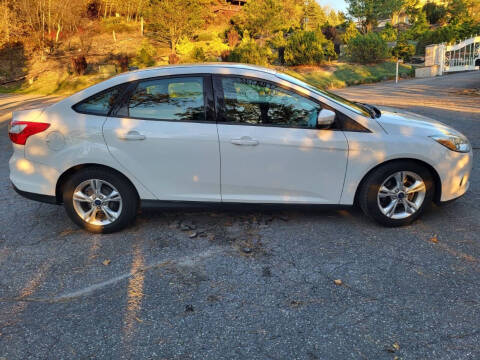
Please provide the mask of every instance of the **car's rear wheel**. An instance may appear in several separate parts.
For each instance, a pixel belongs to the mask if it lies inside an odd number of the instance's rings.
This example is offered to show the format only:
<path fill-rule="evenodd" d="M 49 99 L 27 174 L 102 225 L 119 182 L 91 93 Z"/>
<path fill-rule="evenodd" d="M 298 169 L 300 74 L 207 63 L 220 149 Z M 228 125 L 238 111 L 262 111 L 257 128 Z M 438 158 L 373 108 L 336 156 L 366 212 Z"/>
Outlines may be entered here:
<path fill-rule="evenodd" d="M 67 181 L 63 189 L 63 201 L 68 215 L 79 226 L 92 232 L 99 233 L 111 233 L 122 229 L 129 225 L 134 219 L 137 212 L 138 202 L 138 198 L 134 188 L 124 177 L 108 170 L 100 168 L 87 168 L 72 175 Z"/>
<path fill-rule="evenodd" d="M 364 212 L 378 222 L 387 226 L 400 226 L 408 224 L 416 220 L 427 207 L 431 205 L 435 189 L 432 175 L 428 169 L 421 165 L 415 162 L 405 161 L 399 161 L 386 164 L 376 169 L 366 178 L 361 187 L 358 200 L 361 207 Z"/>

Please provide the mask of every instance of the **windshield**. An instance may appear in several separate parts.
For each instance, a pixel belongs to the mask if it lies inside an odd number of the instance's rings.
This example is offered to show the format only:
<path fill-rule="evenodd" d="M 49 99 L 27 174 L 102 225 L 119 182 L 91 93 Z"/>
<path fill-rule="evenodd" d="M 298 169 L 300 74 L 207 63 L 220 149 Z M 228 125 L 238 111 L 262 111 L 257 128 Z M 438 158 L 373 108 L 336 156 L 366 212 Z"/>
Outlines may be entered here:
<path fill-rule="evenodd" d="M 361 104 L 352 102 L 340 96 L 330 92 L 323 90 L 317 88 L 299 79 L 289 75 L 282 73 L 277 73 L 276 76 L 284 80 L 299 86 L 307 89 L 311 91 L 327 98 L 342 106 L 347 108 L 355 112 L 360 115 L 371 117 L 371 112 L 363 106 Z"/>

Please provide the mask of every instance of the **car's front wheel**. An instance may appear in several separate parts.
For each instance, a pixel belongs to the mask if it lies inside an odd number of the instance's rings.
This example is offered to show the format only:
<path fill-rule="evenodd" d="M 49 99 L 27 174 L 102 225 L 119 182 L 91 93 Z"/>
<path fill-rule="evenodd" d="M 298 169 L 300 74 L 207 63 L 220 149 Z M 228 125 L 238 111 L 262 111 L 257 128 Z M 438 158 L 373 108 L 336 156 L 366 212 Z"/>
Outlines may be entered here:
<path fill-rule="evenodd" d="M 68 180 L 63 188 L 63 200 L 66 211 L 70 218 L 79 226 L 95 233 L 111 233 L 122 229 L 129 225 L 136 216 L 138 204 L 138 197 L 132 185 L 122 176 L 102 168 L 87 168 L 72 175 Z"/>
<path fill-rule="evenodd" d="M 400 161 L 386 164 L 376 169 L 366 178 L 361 187 L 358 199 L 360 206 L 365 213 L 380 223 L 387 226 L 400 226 L 408 224 L 416 220 L 427 207 L 431 204 L 435 189 L 432 175 L 428 169 L 423 166 L 412 161 Z"/>

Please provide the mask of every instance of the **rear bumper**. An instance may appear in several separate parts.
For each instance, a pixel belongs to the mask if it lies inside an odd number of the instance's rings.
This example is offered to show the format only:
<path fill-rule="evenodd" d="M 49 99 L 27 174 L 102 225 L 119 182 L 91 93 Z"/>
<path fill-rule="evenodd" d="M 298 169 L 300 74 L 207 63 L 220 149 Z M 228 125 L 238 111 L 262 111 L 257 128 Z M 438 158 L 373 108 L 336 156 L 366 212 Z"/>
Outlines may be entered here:
<path fill-rule="evenodd" d="M 57 204 L 58 206 L 59 202 L 57 200 L 56 196 L 46 195 L 34 193 L 29 192 L 20 190 L 13 184 L 12 185 L 13 189 L 21 196 L 31 200 L 47 203 L 52 204 Z"/>
<path fill-rule="evenodd" d="M 53 197 L 56 197 L 56 187 L 57 181 L 60 175 L 57 169 L 43 164 L 27 160 L 21 152 L 14 152 L 9 162 L 10 174 L 10 180 L 12 183 L 18 190 L 23 192 Z"/>

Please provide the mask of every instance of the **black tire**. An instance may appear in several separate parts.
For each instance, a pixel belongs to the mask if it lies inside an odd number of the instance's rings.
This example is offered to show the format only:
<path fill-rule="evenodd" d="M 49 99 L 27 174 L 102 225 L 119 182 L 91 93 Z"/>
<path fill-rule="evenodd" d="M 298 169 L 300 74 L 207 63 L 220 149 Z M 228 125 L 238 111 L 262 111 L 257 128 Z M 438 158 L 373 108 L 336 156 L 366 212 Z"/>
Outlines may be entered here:
<path fill-rule="evenodd" d="M 91 167 L 91 168 L 82 169 L 75 173 L 68 179 L 63 187 L 63 200 L 66 211 L 70 219 L 80 227 L 94 233 L 112 233 L 123 229 L 129 225 L 134 221 L 138 210 L 139 200 L 136 191 L 130 182 L 122 175 L 108 169 Z M 120 194 L 122 201 L 122 207 L 119 215 L 112 223 L 105 225 L 96 225 L 86 222 L 75 210 L 73 198 L 73 193 L 78 185 L 90 179 L 97 179 L 105 181 L 114 186 Z"/>
<path fill-rule="evenodd" d="M 392 227 L 404 226 L 413 222 L 426 210 L 430 207 L 435 193 L 435 185 L 433 177 L 429 169 L 413 161 L 394 161 L 381 166 L 373 170 L 365 179 L 362 183 L 360 190 L 359 188 L 358 202 L 364 213 L 379 223 L 385 226 Z M 389 177 L 399 171 L 407 171 L 415 173 L 421 177 L 425 185 L 426 193 L 423 202 L 416 212 L 405 218 L 401 219 L 393 219 L 387 216 L 381 211 L 377 201 L 377 196 L 381 185 Z"/>

